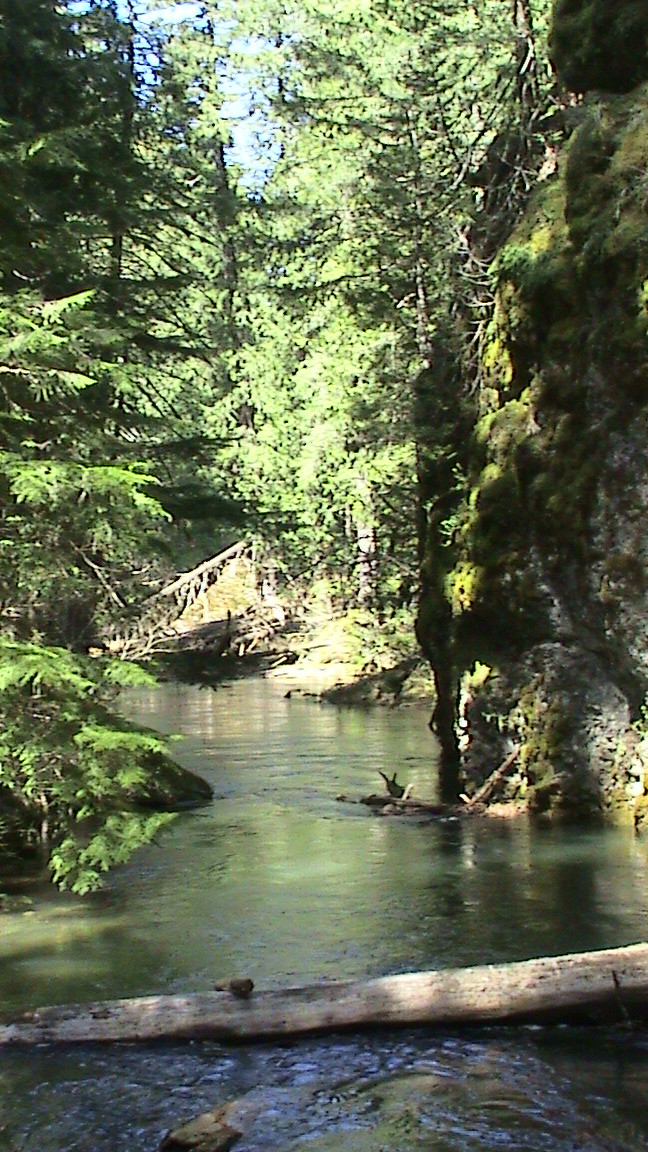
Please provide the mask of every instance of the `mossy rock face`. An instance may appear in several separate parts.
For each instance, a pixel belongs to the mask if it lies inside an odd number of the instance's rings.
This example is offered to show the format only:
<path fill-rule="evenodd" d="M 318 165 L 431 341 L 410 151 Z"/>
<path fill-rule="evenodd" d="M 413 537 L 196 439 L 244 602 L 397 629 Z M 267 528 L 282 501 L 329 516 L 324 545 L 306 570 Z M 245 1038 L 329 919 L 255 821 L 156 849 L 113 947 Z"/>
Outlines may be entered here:
<path fill-rule="evenodd" d="M 550 43 L 550 54 L 559 74 L 568 88 L 577 93 L 599 90 L 606 92 L 627 93 L 648 78 L 648 8 L 644 0 L 555 0 Z"/>
<path fill-rule="evenodd" d="M 471 675 L 463 675 L 460 697 L 462 712 L 461 726 L 466 747 L 465 763 L 468 789 L 475 790 L 516 744 L 521 748 L 513 775 L 506 781 L 507 799 L 522 799 L 534 813 L 562 820 L 579 820 L 594 816 L 630 821 L 636 797 L 636 778 L 633 774 L 634 753 L 627 704 L 622 692 L 608 681 L 603 668 L 590 656 L 582 653 L 575 647 L 553 642 L 536 646 L 516 661 L 510 661 L 471 691 Z"/>
<path fill-rule="evenodd" d="M 607 291 L 610 300 L 618 296 L 621 304 L 640 312 L 641 299 L 637 296 L 646 272 L 646 203 L 648 192 L 648 85 L 643 85 L 629 96 L 600 98 L 588 104 L 583 121 L 570 146 L 565 167 L 565 216 L 570 240 L 574 247 L 577 273 L 595 278 L 591 287 Z"/>
<path fill-rule="evenodd" d="M 579 108 L 579 123 L 554 176 L 537 186 L 524 216 L 496 258 L 497 302 L 483 341 L 483 385 L 465 455 L 465 490 L 454 506 L 452 539 L 440 540 L 432 514 L 424 572 L 427 587 L 418 624 L 426 651 L 441 668 L 450 666 L 460 704 L 457 726 L 467 789 L 476 788 L 518 742 L 522 750 L 508 789 L 518 788 L 538 814 L 574 818 L 605 817 L 616 822 L 633 817 L 637 783 L 628 750 L 636 736 L 633 725 L 648 687 L 648 479 L 648 141 L 648 83 L 627 95 L 589 96 Z M 498 667 L 498 673 L 472 693 L 462 691 L 475 660 Z M 563 3 L 557 13 L 566 20 L 597 6 Z M 633 6 L 610 4 L 607 16 L 618 32 L 617 18 Z M 648 23 L 648 3 L 642 0 L 640 16 Z"/>
<path fill-rule="evenodd" d="M 642 794 L 637 801 L 634 810 L 634 822 L 636 829 L 644 835 L 648 835 L 648 794 Z"/>
<path fill-rule="evenodd" d="M 544 399 L 569 412 L 589 403 L 586 375 L 589 366 L 598 361 L 603 372 L 633 398 L 644 399 L 648 392 L 648 254 L 646 212 L 648 200 L 648 84 L 625 96 L 591 99 L 582 110 L 581 123 L 562 159 L 556 176 L 538 186 L 522 220 L 496 258 L 500 280 L 496 316 L 487 333 L 484 350 L 490 397 L 512 392 L 510 380 L 527 386 L 540 374 Z"/>

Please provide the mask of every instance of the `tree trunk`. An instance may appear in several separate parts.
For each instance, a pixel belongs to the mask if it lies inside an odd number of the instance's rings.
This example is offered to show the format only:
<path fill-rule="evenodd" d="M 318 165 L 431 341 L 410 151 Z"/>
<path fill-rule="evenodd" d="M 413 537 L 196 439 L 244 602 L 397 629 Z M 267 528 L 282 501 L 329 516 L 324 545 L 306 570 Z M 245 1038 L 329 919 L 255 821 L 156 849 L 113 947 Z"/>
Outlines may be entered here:
<path fill-rule="evenodd" d="M 498 1022 L 627 1022 L 632 1018 L 648 1018 L 648 943 L 618 949 L 530 960 L 506 964 L 404 974 L 354 982 L 341 982 L 266 992 L 253 991 L 245 999 L 230 991 L 154 997 L 41 1009 L 0 1025 L 0 1044 L 211 1039 L 234 1042 L 378 1027 L 491 1024 Z"/>
<path fill-rule="evenodd" d="M 456 802 L 461 789 L 460 758 L 456 735 L 456 686 L 452 671 L 448 646 L 448 664 L 434 664 L 433 671 L 436 693 L 436 701 L 429 726 L 438 739 L 441 752 L 439 764 L 439 785 L 440 795 L 443 802 L 451 804 Z"/>
<path fill-rule="evenodd" d="M 358 603 L 365 605 L 372 603 L 375 598 L 376 582 L 377 550 L 373 502 L 370 485 L 364 475 L 359 475 L 356 479 L 356 489 L 359 497 L 353 515 L 355 534 L 358 579 L 357 586 Z"/>

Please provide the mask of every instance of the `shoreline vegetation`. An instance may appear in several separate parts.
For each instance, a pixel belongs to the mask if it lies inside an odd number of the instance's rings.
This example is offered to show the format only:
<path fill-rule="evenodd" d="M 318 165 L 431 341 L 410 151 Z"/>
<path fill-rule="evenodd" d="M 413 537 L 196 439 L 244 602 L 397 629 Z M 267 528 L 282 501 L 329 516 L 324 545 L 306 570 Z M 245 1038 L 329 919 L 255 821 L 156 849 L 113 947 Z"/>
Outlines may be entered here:
<path fill-rule="evenodd" d="M 275 632 L 258 645 L 240 656 L 232 648 L 224 653 L 196 650 L 164 654 L 158 662 L 157 669 L 161 679 L 176 679 L 215 686 L 229 679 L 260 675 L 284 684 L 287 692 L 339 705 L 368 705 L 427 704 L 432 709 L 436 697 L 432 672 L 414 637 L 414 611 L 403 611 L 399 619 L 380 623 L 367 609 L 338 612 L 328 605 L 325 611 L 320 607 Z"/>

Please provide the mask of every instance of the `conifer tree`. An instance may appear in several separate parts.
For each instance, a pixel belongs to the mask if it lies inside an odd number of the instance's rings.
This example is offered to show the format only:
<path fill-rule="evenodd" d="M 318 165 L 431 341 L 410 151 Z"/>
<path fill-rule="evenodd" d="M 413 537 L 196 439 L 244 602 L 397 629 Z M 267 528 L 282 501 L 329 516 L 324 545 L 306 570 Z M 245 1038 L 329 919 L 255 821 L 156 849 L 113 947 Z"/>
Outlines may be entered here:
<path fill-rule="evenodd" d="M 134 67 L 134 29 L 120 20 L 113 2 L 54 6 L 46 0 L 28 0 L 26 5 L 6 4 L 0 31 L 0 52 L 12 81 L 0 87 L 0 165 L 4 173 L 0 226 L 0 574 L 2 589 L 0 645 L 0 848 L 36 849 L 48 858 L 55 880 L 82 890 L 97 885 L 102 871 L 152 835 L 161 819 L 131 812 L 134 793 L 144 794 L 164 744 L 154 736 L 130 730 L 108 711 L 114 683 L 140 677 L 140 673 L 83 658 L 110 613 L 123 612 L 135 591 L 135 578 L 157 563 L 168 515 L 160 469 L 172 480 L 174 464 L 168 441 L 188 441 L 187 401 L 173 405 L 188 384 L 187 362 L 205 360 L 206 308 L 199 317 L 187 293 L 194 259 L 189 238 L 179 253 L 174 241 L 189 217 L 189 210 L 173 231 L 174 191 L 195 174 L 175 161 L 171 178 L 153 179 L 163 158 L 146 146 L 147 111 Z M 175 388 L 160 384 L 165 372 L 177 381 Z"/>

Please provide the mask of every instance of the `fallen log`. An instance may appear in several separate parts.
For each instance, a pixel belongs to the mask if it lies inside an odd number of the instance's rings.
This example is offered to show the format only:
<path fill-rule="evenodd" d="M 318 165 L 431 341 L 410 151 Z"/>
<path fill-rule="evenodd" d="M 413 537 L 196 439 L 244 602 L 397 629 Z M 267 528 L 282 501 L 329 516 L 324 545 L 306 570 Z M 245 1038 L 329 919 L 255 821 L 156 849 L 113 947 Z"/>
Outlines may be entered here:
<path fill-rule="evenodd" d="M 148 997 L 68 1006 L 49 1006 L 0 1023 L 0 1045 L 23 1043 L 56 1043 L 209 1039 L 237 1042 L 357 1029 L 411 1026 L 447 1026 L 539 1021 L 620 1022 L 648 1017 L 648 944 L 643 943 L 616 949 L 543 958 L 511 963 L 395 975 L 362 981 L 338 982 L 268 991 L 255 990 L 244 1000 L 230 991 Z"/>

